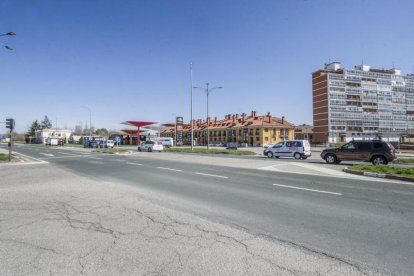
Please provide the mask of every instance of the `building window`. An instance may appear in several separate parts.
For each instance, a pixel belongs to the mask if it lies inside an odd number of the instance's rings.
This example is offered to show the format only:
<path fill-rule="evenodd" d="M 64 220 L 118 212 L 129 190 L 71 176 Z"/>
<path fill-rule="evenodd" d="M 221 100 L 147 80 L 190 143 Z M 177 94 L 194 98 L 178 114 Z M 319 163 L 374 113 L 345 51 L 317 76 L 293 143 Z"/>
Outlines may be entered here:
<path fill-rule="evenodd" d="M 268 132 L 268 130 L 270 129 L 266 128 L 265 127 L 264 132 Z"/>
<path fill-rule="evenodd" d="M 258 127 L 256 130 L 256 134 L 255 132 L 256 136 L 258 136 L 260 135 L 260 130 Z"/>
<path fill-rule="evenodd" d="M 256 137 L 256 141 L 260 141 L 260 137 Z"/>
<path fill-rule="evenodd" d="M 270 139 L 267 137 L 265 137 L 265 141 L 268 141 Z"/>

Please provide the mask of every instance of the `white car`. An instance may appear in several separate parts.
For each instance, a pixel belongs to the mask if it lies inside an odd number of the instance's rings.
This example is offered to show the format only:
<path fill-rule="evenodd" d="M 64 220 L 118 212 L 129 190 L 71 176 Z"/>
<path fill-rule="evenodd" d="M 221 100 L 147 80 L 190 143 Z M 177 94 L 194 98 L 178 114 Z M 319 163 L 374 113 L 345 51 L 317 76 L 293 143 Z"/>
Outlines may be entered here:
<path fill-rule="evenodd" d="M 289 157 L 293 157 L 296 159 L 306 159 L 311 156 L 311 148 L 308 140 L 289 140 L 288 141 L 284 141 L 267 148 L 264 150 L 263 154 L 269 158 Z"/>
<path fill-rule="evenodd" d="M 138 151 L 149 151 L 147 152 L 157 151 L 161 152 L 164 148 L 161 142 L 149 141 L 147 141 L 138 146 Z"/>
<path fill-rule="evenodd" d="M 104 144 L 105 148 L 113 148 L 114 146 L 114 141 L 112 140 L 107 140 Z"/>

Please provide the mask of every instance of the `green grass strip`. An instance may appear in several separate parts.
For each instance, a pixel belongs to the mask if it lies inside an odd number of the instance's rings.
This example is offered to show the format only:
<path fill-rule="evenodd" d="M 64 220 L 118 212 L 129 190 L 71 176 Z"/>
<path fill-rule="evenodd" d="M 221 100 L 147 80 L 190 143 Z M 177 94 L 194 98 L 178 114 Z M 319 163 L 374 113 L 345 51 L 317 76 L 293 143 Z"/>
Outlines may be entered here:
<path fill-rule="evenodd" d="M 401 176 L 414 177 L 414 167 L 409 167 L 407 168 L 384 165 L 355 165 L 349 168 L 352 170 L 382 174 L 397 175 Z"/>

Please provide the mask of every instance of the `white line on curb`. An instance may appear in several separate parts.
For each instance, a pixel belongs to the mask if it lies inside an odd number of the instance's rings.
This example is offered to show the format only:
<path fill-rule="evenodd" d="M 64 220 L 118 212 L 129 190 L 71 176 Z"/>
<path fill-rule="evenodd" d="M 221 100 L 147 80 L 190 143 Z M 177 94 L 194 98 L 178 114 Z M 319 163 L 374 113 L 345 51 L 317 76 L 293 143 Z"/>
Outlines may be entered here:
<path fill-rule="evenodd" d="M 161 169 L 173 171 L 182 172 L 182 170 L 175 169 L 162 167 L 158 167 L 156 168 Z"/>
<path fill-rule="evenodd" d="M 228 177 L 224 176 L 209 174 L 196 172 L 195 174 L 199 175 L 208 176 L 220 178 L 223 178 L 228 179 Z"/>
<path fill-rule="evenodd" d="M 87 157 L 84 158 L 99 160 L 102 160 L 102 158 L 96 157 L 87 156 Z"/>
<path fill-rule="evenodd" d="M 327 191 L 317 190 L 305 188 L 292 186 L 277 184 L 273 184 L 273 186 L 277 186 L 287 188 L 302 190 L 316 192 L 329 194 L 338 195 L 340 195 L 341 197 L 342 193 L 329 192 Z"/>

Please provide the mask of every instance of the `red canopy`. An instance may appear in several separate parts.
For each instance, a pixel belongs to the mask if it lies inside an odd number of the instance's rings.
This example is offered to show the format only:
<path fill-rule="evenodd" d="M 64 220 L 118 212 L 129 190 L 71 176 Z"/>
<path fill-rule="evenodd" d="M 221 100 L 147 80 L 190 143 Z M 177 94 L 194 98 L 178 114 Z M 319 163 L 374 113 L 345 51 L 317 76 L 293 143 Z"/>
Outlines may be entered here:
<path fill-rule="evenodd" d="M 129 125 L 133 126 L 140 127 L 156 124 L 156 122 L 152 122 L 138 121 L 125 121 L 127 122 L 123 122 L 122 124 Z"/>
<path fill-rule="evenodd" d="M 139 132 L 136 130 L 128 129 L 125 129 L 121 130 L 121 131 L 131 135 L 133 134 L 137 134 Z M 140 130 L 139 129 L 140 134 L 142 132 L 145 132 Z"/>

